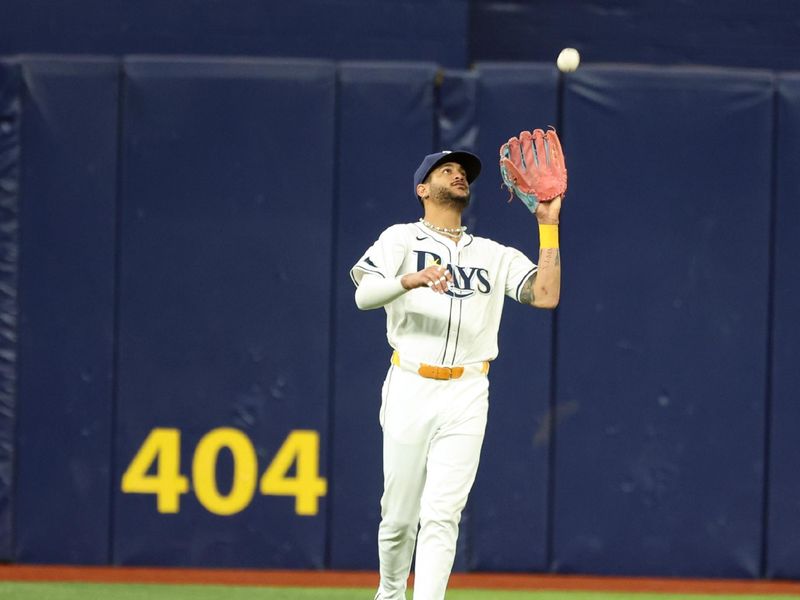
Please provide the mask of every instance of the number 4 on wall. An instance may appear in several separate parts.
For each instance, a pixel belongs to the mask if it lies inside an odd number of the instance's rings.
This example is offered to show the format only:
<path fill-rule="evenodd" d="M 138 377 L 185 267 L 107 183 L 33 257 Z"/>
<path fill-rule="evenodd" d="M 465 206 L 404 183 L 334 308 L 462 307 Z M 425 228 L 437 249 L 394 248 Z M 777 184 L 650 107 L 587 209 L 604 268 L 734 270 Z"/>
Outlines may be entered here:
<path fill-rule="evenodd" d="M 238 513 L 249 505 L 255 492 L 257 473 L 257 457 L 251 441 L 243 432 L 232 428 L 217 428 L 206 434 L 199 442 L 193 455 L 192 474 L 195 494 L 202 505 L 213 514 L 230 515 Z M 140 447 L 122 477 L 121 488 L 124 493 L 156 494 L 158 513 L 178 513 L 180 506 L 180 495 L 189 492 L 189 479 L 180 473 L 180 459 L 181 433 L 178 429 L 154 428 L 149 434 Z M 318 498 L 327 494 L 327 481 L 319 476 L 319 433 L 311 430 L 293 430 L 289 434 L 260 480 L 260 492 L 265 495 L 295 496 L 295 514 L 312 517 L 318 513 Z M 228 448 L 232 454 L 234 469 L 232 487 L 226 495 L 221 494 L 217 486 L 216 475 L 217 456 L 222 448 Z M 294 464 L 295 476 L 289 476 Z"/>

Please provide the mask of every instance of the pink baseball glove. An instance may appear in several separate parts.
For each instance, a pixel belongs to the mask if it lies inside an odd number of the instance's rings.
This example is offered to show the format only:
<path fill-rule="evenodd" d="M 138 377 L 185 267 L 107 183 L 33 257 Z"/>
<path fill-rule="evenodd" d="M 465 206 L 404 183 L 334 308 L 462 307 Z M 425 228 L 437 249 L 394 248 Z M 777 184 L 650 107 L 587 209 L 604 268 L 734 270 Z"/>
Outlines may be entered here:
<path fill-rule="evenodd" d="M 500 147 L 500 169 L 503 180 L 508 189 L 523 201 L 530 211 L 534 213 L 539 202 L 548 202 L 565 194 L 567 187 L 567 172 L 562 148 L 556 132 L 553 128 L 545 133 L 542 129 L 536 129 L 532 132 L 522 131 L 518 137 L 513 137 Z"/>

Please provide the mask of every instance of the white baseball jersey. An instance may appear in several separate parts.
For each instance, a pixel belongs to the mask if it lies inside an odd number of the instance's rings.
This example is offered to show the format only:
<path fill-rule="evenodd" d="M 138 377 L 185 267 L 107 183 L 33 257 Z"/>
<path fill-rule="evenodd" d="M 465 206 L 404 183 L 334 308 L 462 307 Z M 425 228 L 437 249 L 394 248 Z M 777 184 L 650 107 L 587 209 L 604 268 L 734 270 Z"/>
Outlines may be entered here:
<path fill-rule="evenodd" d="M 388 342 L 402 357 L 420 362 L 447 366 L 468 364 L 495 359 L 498 353 L 497 337 L 505 295 L 519 301 L 519 293 L 523 283 L 536 272 L 537 266 L 519 251 L 485 238 L 464 234 L 458 242 L 431 230 L 420 223 L 396 224 L 385 230 L 350 271 L 351 277 L 357 287 L 365 273 L 387 278 L 392 278 L 419 271 L 433 264 L 442 264 L 452 273 L 453 280 L 446 294 L 438 294 L 426 287 L 412 290 L 386 305 Z"/>

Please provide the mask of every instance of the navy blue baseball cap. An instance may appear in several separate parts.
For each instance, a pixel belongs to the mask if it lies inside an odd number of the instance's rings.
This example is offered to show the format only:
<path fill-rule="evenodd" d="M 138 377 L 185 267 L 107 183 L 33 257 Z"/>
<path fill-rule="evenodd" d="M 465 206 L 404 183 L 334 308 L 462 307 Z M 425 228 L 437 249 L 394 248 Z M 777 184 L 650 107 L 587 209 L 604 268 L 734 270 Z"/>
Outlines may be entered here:
<path fill-rule="evenodd" d="M 430 172 L 439 165 L 448 162 L 454 162 L 461 165 L 465 169 L 467 176 L 467 180 L 470 184 L 479 176 L 481 169 L 481 161 L 477 156 L 469 152 L 463 151 L 452 151 L 447 150 L 427 155 L 423 160 L 417 169 L 414 175 L 414 197 L 419 199 L 416 190 L 417 186 L 425 180 Z"/>

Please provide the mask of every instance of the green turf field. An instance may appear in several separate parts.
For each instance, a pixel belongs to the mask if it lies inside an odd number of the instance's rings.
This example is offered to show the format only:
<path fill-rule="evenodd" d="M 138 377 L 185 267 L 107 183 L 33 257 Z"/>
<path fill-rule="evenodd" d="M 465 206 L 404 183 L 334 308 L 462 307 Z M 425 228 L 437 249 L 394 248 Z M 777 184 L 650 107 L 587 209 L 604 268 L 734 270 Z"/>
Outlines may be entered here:
<path fill-rule="evenodd" d="M 209 585 L 95 584 L 89 583 L 26 583 L 0 582 L 0 599 L 7 600 L 216 600 L 372 600 L 374 593 L 372 589 L 294 588 L 244 587 Z M 450 590 L 447 594 L 447 600 L 723 600 L 726 596 L 604 592 L 528 591 Z M 756 595 L 737 595 L 728 597 L 738 600 L 797 600 L 800 596 Z"/>

